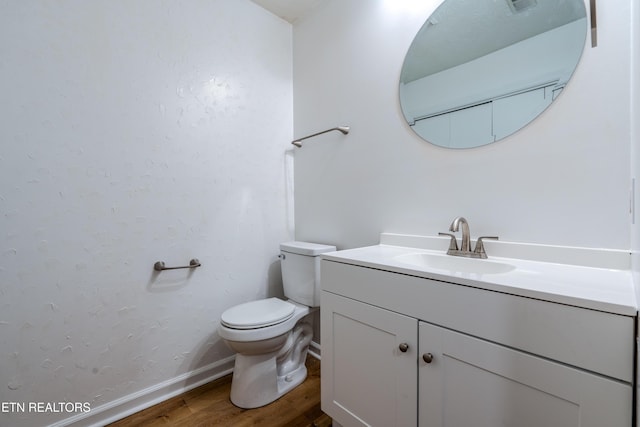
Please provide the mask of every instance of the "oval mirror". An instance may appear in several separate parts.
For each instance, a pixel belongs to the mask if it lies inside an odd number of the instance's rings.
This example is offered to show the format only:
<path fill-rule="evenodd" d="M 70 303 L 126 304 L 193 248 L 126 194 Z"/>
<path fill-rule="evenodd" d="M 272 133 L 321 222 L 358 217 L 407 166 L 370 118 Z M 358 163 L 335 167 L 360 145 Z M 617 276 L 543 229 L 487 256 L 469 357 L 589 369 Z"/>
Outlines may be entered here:
<path fill-rule="evenodd" d="M 553 102 L 563 90 L 578 63 L 584 48 L 587 30 L 587 21 L 584 0 L 445 0 L 426 21 L 411 44 L 403 64 L 400 80 L 400 102 L 404 117 L 415 132 L 429 143 L 448 148 L 471 148 L 497 141 L 517 131 L 534 119 Z"/>

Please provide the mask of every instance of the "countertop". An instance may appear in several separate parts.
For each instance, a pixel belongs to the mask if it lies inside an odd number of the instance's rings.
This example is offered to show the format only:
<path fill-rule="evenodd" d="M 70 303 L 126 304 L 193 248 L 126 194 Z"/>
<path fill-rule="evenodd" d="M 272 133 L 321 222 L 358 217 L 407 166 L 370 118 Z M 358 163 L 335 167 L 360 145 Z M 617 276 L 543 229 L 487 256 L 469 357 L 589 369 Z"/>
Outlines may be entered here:
<path fill-rule="evenodd" d="M 628 316 L 636 316 L 637 312 L 636 300 L 631 271 L 629 269 L 597 267 L 514 258 L 490 256 L 488 261 L 506 263 L 517 267 L 512 271 L 496 274 L 461 273 L 403 263 L 397 257 L 409 254 L 421 253 L 446 256 L 446 246 L 444 251 L 421 248 L 382 244 L 327 253 L 322 255 L 322 259 L 451 283 L 563 304 Z"/>

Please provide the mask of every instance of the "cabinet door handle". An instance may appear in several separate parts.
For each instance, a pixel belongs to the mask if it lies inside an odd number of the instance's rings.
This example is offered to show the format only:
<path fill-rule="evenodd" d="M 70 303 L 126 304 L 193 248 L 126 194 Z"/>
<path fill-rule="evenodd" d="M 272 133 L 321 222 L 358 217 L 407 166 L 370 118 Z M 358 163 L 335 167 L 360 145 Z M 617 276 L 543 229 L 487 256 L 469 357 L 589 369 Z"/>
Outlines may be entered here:
<path fill-rule="evenodd" d="M 430 364 L 433 360 L 434 358 L 432 354 L 430 353 L 424 353 L 422 357 L 425 363 L 426 363 Z"/>
<path fill-rule="evenodd" d="M 405 352 L 407 352 L 409 348 L 409 345 L 406 343 L 401 343 L 399 346 L 399 350 L 404 353 Z"/>

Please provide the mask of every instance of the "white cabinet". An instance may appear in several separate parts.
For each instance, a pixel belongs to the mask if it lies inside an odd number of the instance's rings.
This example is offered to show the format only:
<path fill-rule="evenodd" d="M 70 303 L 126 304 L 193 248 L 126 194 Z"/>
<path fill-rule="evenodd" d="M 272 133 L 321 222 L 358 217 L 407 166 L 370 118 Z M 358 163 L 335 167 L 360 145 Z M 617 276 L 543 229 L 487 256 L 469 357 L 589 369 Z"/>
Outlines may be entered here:
<path fill-rule="evenodd" d="M 493 113 L 492 120 L 493 130 L 496 140 L 501 139 L 521 129 L 523 125 L 532 121 L 550 105 L 554 98 L 554 91 L 555 85 L 551 85 L 546 87 L 535 89 L 505 97 L 494 99 L 492 103 Z M 557 91 L 562 91 L 556 88 Z"/>
<path fill-rule="evenodd" d="M 322 350 L 322 406 L 324 411 L 343 426 L 502 427 L 630 427 L 632 423 L 634 318 L 548 302 L 332 261 L 322 260 L 321 338 Z"/>
<path fill-rule="evenodd" d="M 415 426 L 417 422 L 417 391 L 416 358 L 418 353 L 417 338 L 417 319 L 408 317 L 326 292 L 322 296 L 321 331 L 331 331 L 323 334 L 322 348 L 323 354 L 321 375 L 323 384 L 321 390 L 324 409 L 345 426 Z"/>
<path fill-rule="evenodd" d="M 493 134 L 493 118 L 492 103 L 488 102 L 483 104 L 477 105 L 446 113 L 437 115 L 416 121 L 414 125 L 414 130 L 425 139 L 441 146 L 460 148 L 467 148 L 490 143 L 496 140 Z"/>
<path fill-rule="evenodd" d="M 558 93 L 562 90 L 554 84 L 525 91 L 505 96 L 496 97 L 474 105 L 467 105 L 455 110 L 432 115 L 415 121 L 413 125 L 415 131 L 425 139 L 441 146 L 459 148 L 467 148 L 490 143 L 510 135 L 515 132 L 534 119 L 551 104 L 555 96 L 553 92 Z"/>
<path fill-rule="evenodd" d="M 520 427 L 580 427 L 631 426 L 631 411 L 629 406 L 630 386 L 607 378 L 562 364 L 423 322 L 419 324 L 419 389 L 418 394 L 420 427 L 460 427 L 464 426 L 485 427 L 505 426 Z M 428 355 L 426 363 L 422 358 L 423 354 Z"/>

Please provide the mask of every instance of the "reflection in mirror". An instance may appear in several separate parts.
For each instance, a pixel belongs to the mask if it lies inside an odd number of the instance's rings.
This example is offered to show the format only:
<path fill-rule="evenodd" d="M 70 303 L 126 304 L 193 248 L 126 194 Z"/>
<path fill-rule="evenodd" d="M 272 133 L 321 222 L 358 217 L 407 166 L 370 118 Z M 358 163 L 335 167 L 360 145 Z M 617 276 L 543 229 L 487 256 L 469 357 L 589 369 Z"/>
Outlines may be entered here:
<path fill-rule="evenodd" d="M 414 39 L 405 58 L 400 79 L 400 102 L 405 118 L 414 131 L 424 139 L 436 145 L 452 148 L 469 148 L 484 145 L 501 139 L 515 132 L 533 120 L 555 100 L 567 83 L 577 65 L 583 50 L 587 31 L 587 24 L 584 0 L 445 0 L 427 20 Z"/>

